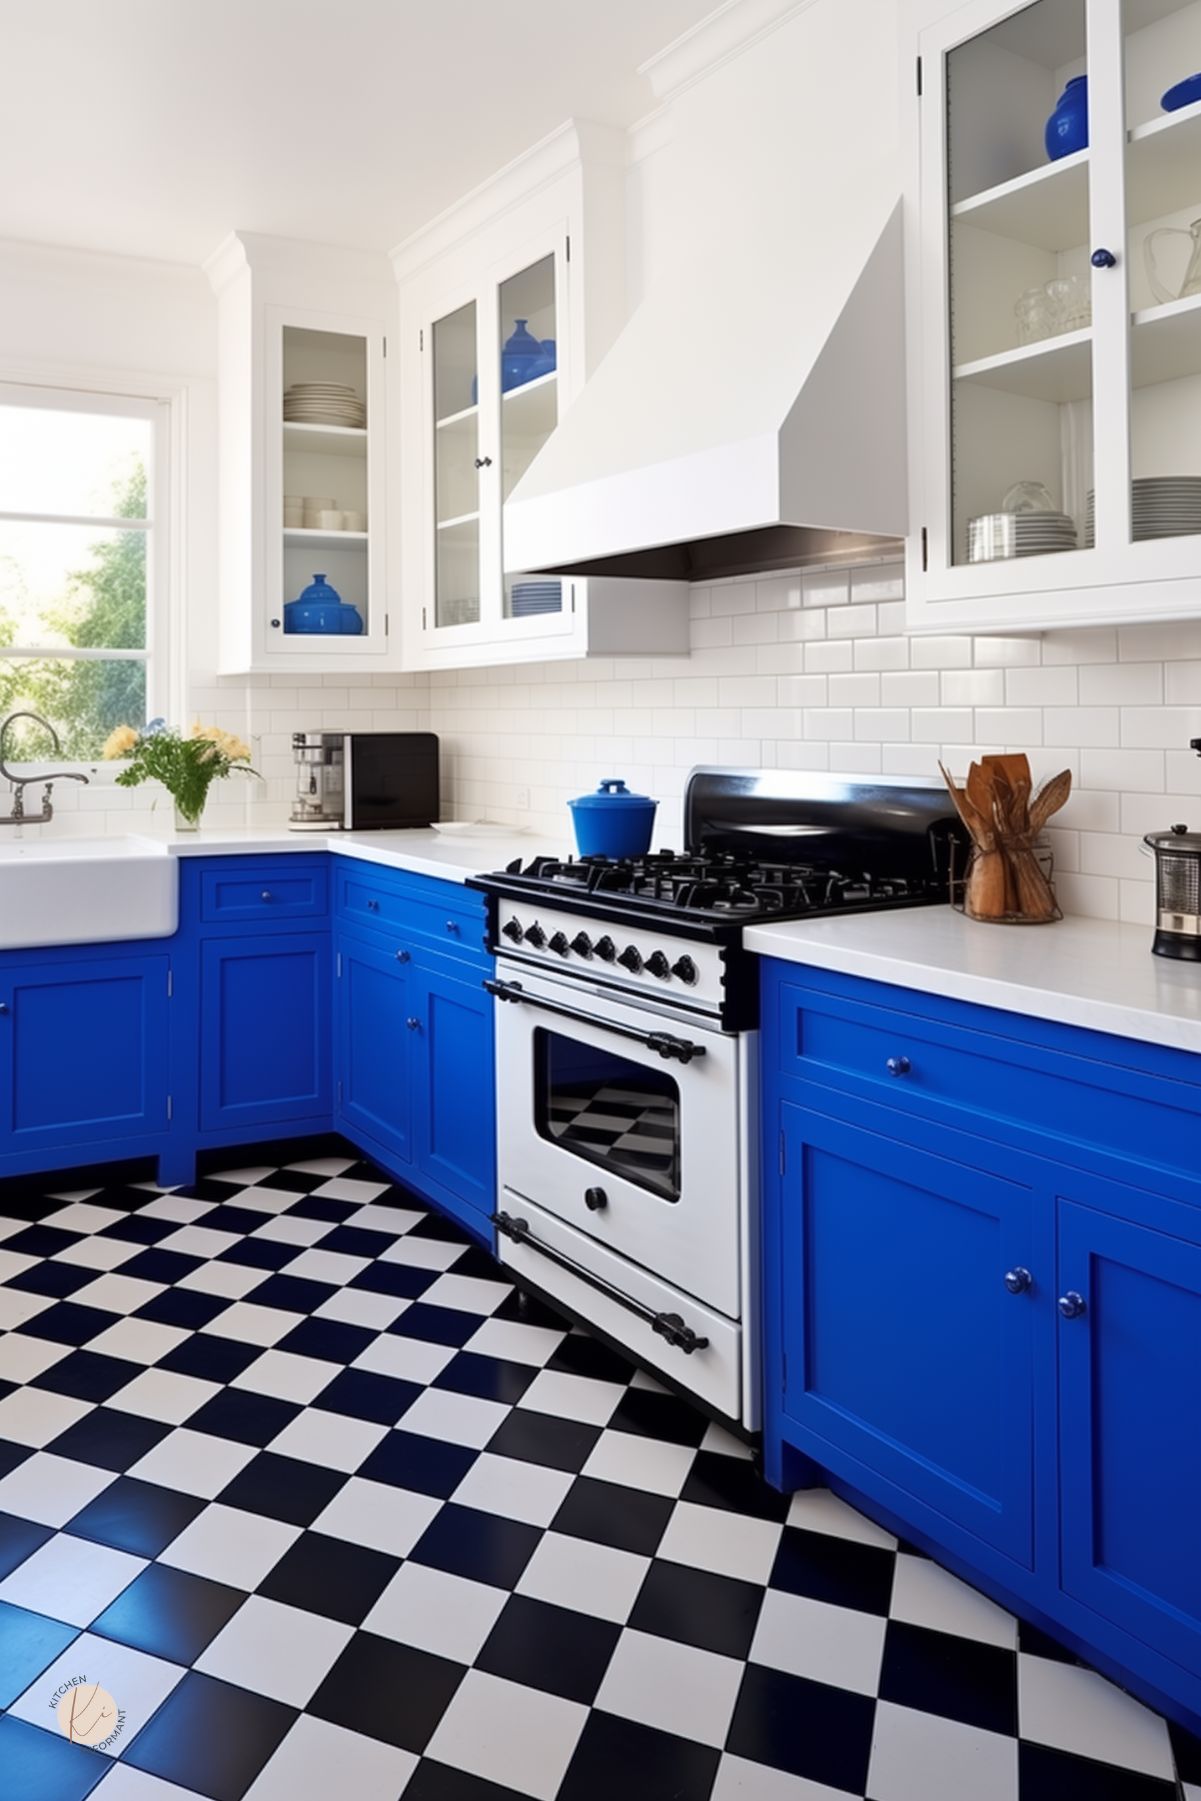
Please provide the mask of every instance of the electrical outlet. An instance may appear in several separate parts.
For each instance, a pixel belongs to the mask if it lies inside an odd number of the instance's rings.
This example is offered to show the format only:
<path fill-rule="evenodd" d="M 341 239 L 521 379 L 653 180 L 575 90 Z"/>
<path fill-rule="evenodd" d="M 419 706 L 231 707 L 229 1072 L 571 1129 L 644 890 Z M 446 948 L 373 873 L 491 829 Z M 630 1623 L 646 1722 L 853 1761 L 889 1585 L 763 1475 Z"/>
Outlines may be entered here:
<path fill-rule="evenodd" d="M 516 790 L 515 799 L 515 805 L 518 810 L 529 810 L 530 806 L 530 788 L 522 786 Z"/>

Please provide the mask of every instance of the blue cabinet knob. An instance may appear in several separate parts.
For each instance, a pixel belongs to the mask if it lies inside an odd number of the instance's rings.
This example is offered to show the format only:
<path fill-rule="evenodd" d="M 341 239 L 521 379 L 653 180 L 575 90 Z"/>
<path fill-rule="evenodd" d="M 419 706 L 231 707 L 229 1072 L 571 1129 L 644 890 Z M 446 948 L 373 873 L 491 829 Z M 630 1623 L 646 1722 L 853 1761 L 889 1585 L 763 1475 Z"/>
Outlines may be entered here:
<path fill-rule="evenodd" d="M 901 1077 L 909 1073 L 912 1066 L 908 1057 L 902 1055 L 889 1058 L 886 1063 L 886 1069 L 891 1077 Z"/>
<path fill-rule="evenodd" d="M 1032 1277 L 1030 1271 L 1022 1266 L 1016 1266 L 1007 1272 L 1004 1278 L 1005 1286 L 1010 1293 L 1016 1295 L 1027 1291 L 1032 1285 Z"/>
<path fill-rule="evenodd" d="M 261 900 L 265 903 L 270 902 L 273 897 L 271 891 L 265 889 L 261 894 Z"/>
<path fill-rule="evenodd" d="M 395 954 L 398 962 L 404 964 L 409 962 L 411 954 L 406 949 L 398 949 Z"/>
<path fill-rule="evenodd" d="M 1058 1299 L 1058 1309 L 1062 1317 L 1068 1320 L 1078 1318 L 1086 1312 L 1086 1303 L 1083 1297 L 1076 1291 L 1070 1290 Z"/>
<path fill-rule="evenodd" d="M 1093 266 L 1098 269 L 1111 269 L 1116 265 L 1117 259 L 1113 252 L 1103 247 L 1095 250 L 1092 254 L 1090 259 Z"/>
<path fill-rule="evenodd" d="M 9 1007 L 7 1002 L 0 1002 L 0 1015 L 7 1014 L 9 1011 Z"/>
<path fill-rule="evenodd" d="M 449 933 L 458 934 L 460 930 L 460 926 L 458 922 L 452 919 L 446 921 L 446 929 Z"/>
<path fill-rule="evenodd" d="M 415 1017 L 411 1016 L 406 1019 L 407 1028 L 411 1031 L 415 1031 L 419 1029 L 420 1025 L 420 1021 Z"/>
<path fill-rule="evenodd" d="M 379 903 L 378 899 L 369 898 L 366 903 L 367 910 L 379 912 Z"/>

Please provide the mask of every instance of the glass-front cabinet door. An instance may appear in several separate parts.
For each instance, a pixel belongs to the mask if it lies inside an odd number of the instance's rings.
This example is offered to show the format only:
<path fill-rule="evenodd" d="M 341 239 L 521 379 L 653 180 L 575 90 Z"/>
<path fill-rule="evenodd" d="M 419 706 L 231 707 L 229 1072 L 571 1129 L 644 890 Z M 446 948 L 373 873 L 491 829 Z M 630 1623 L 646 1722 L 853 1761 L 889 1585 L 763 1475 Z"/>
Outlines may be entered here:
<path fill-rule="evenodd" d="M 975 0 L 921 34 L 917 75 L 921 226 L 915 256 L 918 327 L 911 342 L 919 375 L 911 385 L 916 473 L 910 621 L 920 629 L 1031 627 L 1198 612 L 1201 605 L 1170 584 L 1201 573 L 1201 90 L 1201 13 L 1201 0 L 1036 0 L 1022 7 Z"/>
<path fill-rule="evenodd" d="M 426 602 L 422 611 L 422 637 L 427 647 L 541 638 L 570 630 L 570 585 L 560 579 L 505 571 L 505 507 L 509 496 L 559 422 L 560 405 L 565 234 L 558 232 L 494 269 L 487 280 L 435 312 L 421 333 L 427 403 Z"/>

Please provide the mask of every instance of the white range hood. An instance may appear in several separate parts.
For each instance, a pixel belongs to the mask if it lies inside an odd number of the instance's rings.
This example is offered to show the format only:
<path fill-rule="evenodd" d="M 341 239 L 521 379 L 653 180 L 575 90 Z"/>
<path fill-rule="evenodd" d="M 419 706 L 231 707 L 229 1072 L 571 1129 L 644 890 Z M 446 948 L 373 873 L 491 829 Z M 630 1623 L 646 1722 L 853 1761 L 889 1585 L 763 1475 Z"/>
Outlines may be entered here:
<path fill-rule="evenodd" d="M 821 242 L 812 244 L 803 285 L 797 285 L 795 258 L 764 251 L 756 267 L 694 264 L 686 287 L 669 284 L 642 303 L 511 495 L 505 517 L 506 566 L 511 570 L 694 579 L 877 553 L 907 532 L 902 242 L 899 204 L 847 279 L 845 255 L 824 263 Z"/>

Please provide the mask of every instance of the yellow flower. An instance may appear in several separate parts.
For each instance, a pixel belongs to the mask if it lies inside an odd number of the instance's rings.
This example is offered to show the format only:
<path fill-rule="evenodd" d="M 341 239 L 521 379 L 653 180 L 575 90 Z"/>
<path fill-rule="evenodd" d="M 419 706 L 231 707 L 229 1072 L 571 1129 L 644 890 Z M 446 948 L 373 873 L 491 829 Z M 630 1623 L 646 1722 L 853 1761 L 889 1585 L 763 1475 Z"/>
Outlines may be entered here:
<path fill-rule="evenodd" d="M 104 744 L 102 754 L 105 759 L 112 760 L 125 755 L 135 747 L 139 741 L 139 733 L 129 725 L 120 725 L 112 731 Z"/>
<path fill-rule="evenodd" d="M 216 726 L 204 726 L 198 720 L 192 727 L 191 735 L 193 739 L 202 739 L 212 744 L 216 750 L 231 761 L 249 761 L 251 753 L 249 748 L 239 737 Z M 202 760 L 211 760 L 211 755 Z"/>

